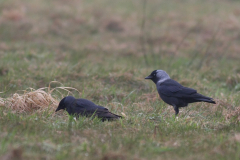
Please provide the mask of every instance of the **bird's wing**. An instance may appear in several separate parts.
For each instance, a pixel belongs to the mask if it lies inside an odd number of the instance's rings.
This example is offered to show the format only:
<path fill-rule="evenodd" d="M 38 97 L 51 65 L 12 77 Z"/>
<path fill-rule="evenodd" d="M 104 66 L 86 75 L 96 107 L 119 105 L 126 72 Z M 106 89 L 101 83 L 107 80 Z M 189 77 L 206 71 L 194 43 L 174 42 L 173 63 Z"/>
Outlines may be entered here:
<path fill-rule="evenodd" d="M 112 119 L 113 117 L 113 119 L 121 117 L 121 116 L 111 113 L 107 108 L 100 106 L 99 105 L 96 112 L 99 118 L 103 118 Z"/>
<path fill-rule="evenodd" d="M 90 115 L 97 109 L 97 105 L 90 101 L 86 99 L 76 99 L 73 103 L 72 102 L 68 108 L 69 114 L 74 113 L 85 115 Z"/>
<path fill-rule="evenodd" d="M 112 113 L 106 108 L 101 106 L 97 106 L 96 114 L 97 112 L 98 116 L 100 114 L 105 115 L 103 114 Z"/>
<path fill-rule="evenodd" d="M 108 109 L 101 106 L 99 106 L 92 102 L 88 100 L 84 99 L 78 99 L 76 100 L 75 109 L 77 109 L 77 110 L 82 112 L 84 111 L 90 114 L 90 113 L 94 114 L 93 113 L 97 114 L 100 113 L 107 113 L 109 112 Z"/>
<path fill-rule="evenodd" d="M 99 106 L 88 100 L 84 99 L 77 99 L 75 103 L 75 105 L 73 105 L 74 110 L 78 113 L 89 116 L 96 115 L 100 118 L 107 119 L 113 119 L 121 117 L 121 116 L 116 115 L 110 112 L 109 111 L 107 108 L 100 106 Z"/>
<path fill-rule="evenodd" d="M 75 102 L 77 107 L 82 108 L 90 108 L 98 106 L 97 105 L 91 101 L 90 101 L 86 99 L 77 99 Z"/>
<path fill-rule="evenodd" d="M 161 94 L 163 94 L 167 96 L 175 97 L 179 97 L 183 98 L 185 97 L 189 97 L 189 96 L 194 94 L 198 92 L 197 91 L 191 88 L 188 88 L 183 86 L 177 82 L 171 79 L 168 80 L 164 82 L 159 86 L 158 87 L 158 92 Z"/>

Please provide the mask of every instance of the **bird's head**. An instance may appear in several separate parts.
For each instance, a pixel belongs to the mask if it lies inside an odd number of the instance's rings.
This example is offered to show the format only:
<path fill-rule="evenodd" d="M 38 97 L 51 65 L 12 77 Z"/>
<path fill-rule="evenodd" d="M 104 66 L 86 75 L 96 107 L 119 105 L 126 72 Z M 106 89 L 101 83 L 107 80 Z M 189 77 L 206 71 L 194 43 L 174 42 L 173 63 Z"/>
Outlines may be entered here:
<path fill-rule="evenodd" d="M 73 96 L 66 96 L 68 97 L 64 97 L 60 102 L 58 107 L 55 112 L 59 111 L 59 110 L 67 108 L 68 105 L 72 103 L 75 99 Z"/>
<path fill-rule="evenodd" d="M 170 79 L 169 75 L 164 71 L 162 70 L 155 70 L 148 76 L 144 78 L 146 79 L 150 79 L 155 83 L 157 84 L 159 81 L 161 83 L 168 79 Z"/>

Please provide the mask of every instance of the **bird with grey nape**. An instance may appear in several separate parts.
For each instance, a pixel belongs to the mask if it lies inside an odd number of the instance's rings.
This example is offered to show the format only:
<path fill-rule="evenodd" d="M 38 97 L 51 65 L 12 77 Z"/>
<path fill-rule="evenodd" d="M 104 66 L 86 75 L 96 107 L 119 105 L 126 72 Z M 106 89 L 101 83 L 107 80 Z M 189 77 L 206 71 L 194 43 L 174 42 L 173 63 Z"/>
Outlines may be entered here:
<path fill-rule="evenodd" d="M 122 118 L 121 116 L 111 113 L 108 109 L 101 106 L 99 106 L 94 103 L 93 102 L 86 99 L 76 99 L 72 96 L 67 96 L 61 100 L 57 109 L 56 108 L 56 112 L 62 109 L 67 111 L 69 114 L 70 115 L 78 116 L 95 117 L 95 116 L 99 118 L 103 121 L 108 120 L 113 120 L 117 119 Z"/>
<path fill-rule="evenodd" d="M 179 108 L 184 107 L 185 107 L 189 104 L 187 103 L 202 102 L 206 102 L 216 104 L 214 100 L 212 98 L 204 96 L 198 93 L 197 92 L 197 91 L 191 88 L 188 88 L 183 86 L 177 82 L 171 79 L 167 73 L 165 71 L 161 70 L 154 70 L 149 76 L 144 79 L 150 79 L 156 84 L 157 90 L 162 100 L 166 103 L 173 106 L 175 111 L 175 115 L 177 115 L 179 112 Z"/>

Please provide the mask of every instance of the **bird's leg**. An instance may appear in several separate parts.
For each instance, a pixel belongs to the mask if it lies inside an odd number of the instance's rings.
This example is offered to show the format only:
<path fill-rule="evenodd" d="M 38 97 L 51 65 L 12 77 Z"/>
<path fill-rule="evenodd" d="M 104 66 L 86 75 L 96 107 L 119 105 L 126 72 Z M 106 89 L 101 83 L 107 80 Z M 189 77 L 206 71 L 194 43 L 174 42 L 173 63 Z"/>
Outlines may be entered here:
<path fill-rule="evenodd" d="M 177 116 L 179 112 L 179 108 L 175 106 L 173 106 L 175 111 L 175 116 Z"/>

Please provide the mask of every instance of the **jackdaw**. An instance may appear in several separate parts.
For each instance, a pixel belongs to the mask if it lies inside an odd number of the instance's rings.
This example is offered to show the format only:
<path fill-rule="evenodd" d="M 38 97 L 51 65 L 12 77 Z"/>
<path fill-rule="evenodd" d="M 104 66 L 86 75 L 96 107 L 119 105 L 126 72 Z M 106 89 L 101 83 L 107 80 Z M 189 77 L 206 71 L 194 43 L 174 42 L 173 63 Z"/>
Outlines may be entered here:
<path fill-rule="evenodd" d="M 214 100 L 212 98 L 204 96 L 198 93 L 197 92 L 197 91 L 191 88 L 188 88 L 183 86 L 177 82 L 171 79 L 170 78 L 168 74 L 165 71 L 161 70 L 154 70 L 149 76 L 144 79 L 150 79 L 155 83 L 159 94 L 162 100 L 166 103 L 173 106 L 175 111 L 175 115 L 177 115 L 179 112 L 179 108 L 181 107 L 185 107 L 189 104 L 187 103 L 202 102 L 206 102 L 216 104 Z"/>
<path fill-rule="evenodd" d="M 86 99 L 76 99 L 72 96 L 67 96 L 61 100 L 57 109 L 56 108 L 56 112 L 62 109 L 66 110 L 69 114 L 69 115 L 82 116 L 90 117 L 93 116 L 93 117 L 97 116 L 97 117 L 102 119 L 102 121 L 108 120 L 114 120 L 119 118 L 123 118 L 121 116 L 111 113 L 108 109 L 101 106 L 99 106 L 93 103 L 93 102 Z"/>

